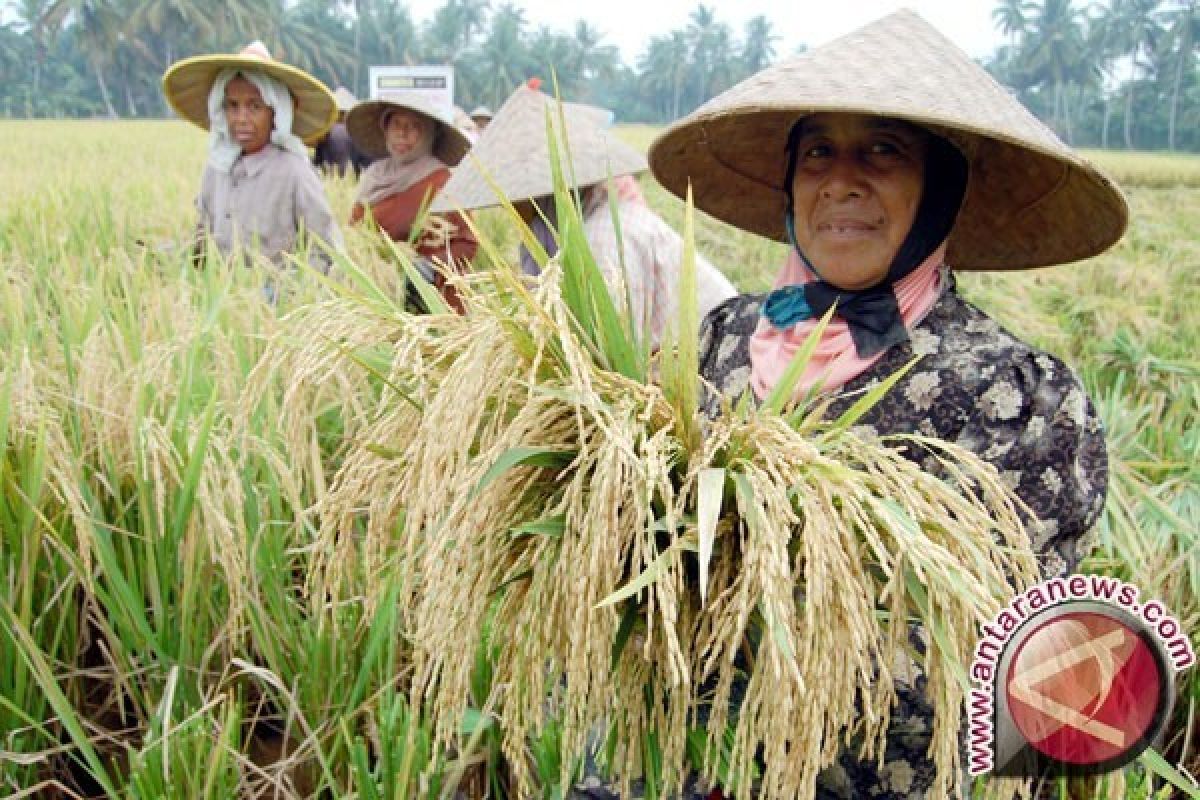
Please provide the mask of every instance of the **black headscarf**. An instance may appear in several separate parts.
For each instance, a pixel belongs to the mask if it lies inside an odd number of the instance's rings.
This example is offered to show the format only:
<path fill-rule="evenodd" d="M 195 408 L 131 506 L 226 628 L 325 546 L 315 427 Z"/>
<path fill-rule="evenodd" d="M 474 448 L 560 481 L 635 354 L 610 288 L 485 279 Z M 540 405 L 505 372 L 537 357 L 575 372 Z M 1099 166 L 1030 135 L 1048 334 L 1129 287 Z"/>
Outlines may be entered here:
<path fill-rule="evenodd" d="M 787 140 L 787 167 L 784 186 L 787 197 L 785 225 L 790 243 L 818 280 L 800 286 L 784 287 L 769 294 L 763 306 L 763 313 L 776 327 L 786 328 L 808 316 L 821 317 L 836 303 L 838 316 L 846 321 L 859 357 L 868 358 L 908 338 L 893 286 L 922 263 L 949 236 L 965 193 L 968 173 L 967 161 L 960 151 L 942 137 L 930 133 L 925 162 L 922 194 L 912 226 L 892 262 L 884 279 L 875 286 L 860 290 L 841 289 L 823 280 L 796 243 L 793 218 L 794 202 L 792 188 L 798 157 L 797 150 L 803 119 L 792 127 Z M 799 316 L 794 312 L 798 306 L 808 312 Z M 803 302 L 797 303 L 796 292 L 803 292 Z"/>

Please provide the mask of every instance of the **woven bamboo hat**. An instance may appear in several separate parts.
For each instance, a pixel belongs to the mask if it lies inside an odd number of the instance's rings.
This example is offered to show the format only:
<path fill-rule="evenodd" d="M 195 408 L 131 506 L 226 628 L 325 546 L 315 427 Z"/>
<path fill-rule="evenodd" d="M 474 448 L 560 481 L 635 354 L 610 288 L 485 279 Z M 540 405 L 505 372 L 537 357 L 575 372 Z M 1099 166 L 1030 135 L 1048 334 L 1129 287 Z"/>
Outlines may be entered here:
<path fill-rule="evenodd" d="M 255 41 L 237 54 L 218 54 L 192 57 L 178 61 L 169 68 L 162 78 L 163 91 L 170 105 L 182 117 L 204 129 L 209 129 L 208 96 L 219 72 L 228 67 L 259 70 L 279 80 L 289 88 L 295 104 L 293 116 L 292 132 L 305 141 L 311 141 L 324 135 L 336 120 L 337 108 L 334 96 L 322 82 L 304 71 L 273 59 L 262 41 Z"/>
<path fill-rule="evenodd" d="M 451 109 L 443 109 L 418 94 L 407 97 L 393 96 L 386 100 L 376 100 L 359 103 L 348 113 L 346 121 L 347 129 L 354 143 L 364 152 L 374 157 L 386 157 L 388 153 L 381 121 L 387 111 L 400 109 L 411 111 L 428 118 L 436 123 L 436 138 L 433 154 L 449 166 L 457 165 L 471 147 L 471 143 L 464 133 L 455 127 Z"/>
<path fill-rule="evenodd" d="M 469 159 L 459 166 L 433 202 L 433 211 L 480 208 L 501 204 L 493 185 L 511 202 L 548 195 L 554 190 L 547 133 L 547 115 L 556 133 L 561 126 L 556 100 L 542 93 L 522 85 L 511 95 L 482 133 Z M 641 154 L 604 130 L 610 116 L 606 110 L 564 102 L 562 116 L 566 122 L 566 140 L 569 146 L 571 167 L 578 186 L 587 186 L 605 181 L 609 177 L 641 172 L 647 169 L 646 160 Z"/>
<path fill-rule="evenodd" d="M 657 179 L 672 192 L 683 197 L 690 179 L 697 207 L 739 228 L 784 242 L 786 139 L 795 121 L 811 113 L 844 111 L 900 118 L 926 128 L 956 144 L 970 162 L 966 194 L 949 241 L 947 262 L 959 270 L 992 270 L 1032 268 L 1079 260 L 1103 252 L 1123 235 L 1129 216 L 1124 197 L 1108 177 L 1069 148 L 958 48 L 912 11 L 900 11 L 796 58 L 764 70 L 723 93 L 668 128 L 651 146 L 648 160 Z"/>

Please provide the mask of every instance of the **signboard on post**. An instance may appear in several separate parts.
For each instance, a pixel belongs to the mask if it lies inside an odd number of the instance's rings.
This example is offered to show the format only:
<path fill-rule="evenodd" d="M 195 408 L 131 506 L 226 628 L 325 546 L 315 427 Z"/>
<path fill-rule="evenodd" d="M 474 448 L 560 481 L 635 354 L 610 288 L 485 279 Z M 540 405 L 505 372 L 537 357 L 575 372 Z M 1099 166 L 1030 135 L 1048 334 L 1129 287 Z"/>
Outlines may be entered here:
<path fill-rule="evenodd" d="M 454 102 L 454 70 L 452 66 L 373 66 L 369 68 L 370 100 L 381 100 L 412 98 L 415 94 L 427 103 L 444 112 L 448 118 L 453 118 Z"/>

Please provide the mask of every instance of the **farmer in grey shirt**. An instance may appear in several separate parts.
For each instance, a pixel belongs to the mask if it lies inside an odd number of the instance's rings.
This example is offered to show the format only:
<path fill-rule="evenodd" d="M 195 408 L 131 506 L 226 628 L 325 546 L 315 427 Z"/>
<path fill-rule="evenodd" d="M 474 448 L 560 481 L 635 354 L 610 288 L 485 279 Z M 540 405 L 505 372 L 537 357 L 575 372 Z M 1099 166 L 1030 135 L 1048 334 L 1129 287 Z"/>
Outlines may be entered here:
<path fill-rule="evenodd" d="M 327 130 L 337 112 L 329 90 L 306 73 L 272 60 L 264 47 L 256 42 L 236 56 L 200 56 L 177 63 L 165 76 L 164 85 L 169 99 L 182 115 L 211 131 L 209 155 L 196 203 L 198 212 L 198 245 L 210 238 L 223 255 L 256 253 L 277 265 L 285 265 L 287 254 L 293 253 L 322 271 L 328 271 L 330 258 L 319 242 L 340 250 L 343 241 L 319 179 L 309 161 L 303 138 L 314 139 Z"/>

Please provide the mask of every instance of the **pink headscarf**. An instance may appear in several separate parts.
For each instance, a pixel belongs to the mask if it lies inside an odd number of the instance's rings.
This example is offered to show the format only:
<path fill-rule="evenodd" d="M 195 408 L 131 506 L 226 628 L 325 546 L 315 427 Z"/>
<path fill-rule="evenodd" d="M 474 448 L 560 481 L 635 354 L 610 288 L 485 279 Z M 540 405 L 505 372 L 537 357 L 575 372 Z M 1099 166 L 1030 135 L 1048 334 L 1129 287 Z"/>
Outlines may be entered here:
<path fill-rule="evenodd" d="M 820 382 L 822 392 L 837 389 L 864 372 L 878 361 L 886 350 L 864 359 L 859 356 L 847 324 L 835 312 L 796 387 L 797 393 L 804 394 Z M 806 319 L 786 329 L 777 329 L 764 317 L 760 321 L 749 343 L 752 389 L 760 400 L 766 397 L 785 372 L 795 354 L 818 324 L 819 318 Z M 894 292 L 905 327 L 910 330 L 927 315 L 939 298 L 946 283 L 943 276 L 944 257 L 947 245 L 943 243 L 906 276 L 894 284 Z M 795 249 L 790 248 L 787 260 L 776 281 L 775 288 L 805 284 L 816 280 Z"/>

